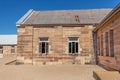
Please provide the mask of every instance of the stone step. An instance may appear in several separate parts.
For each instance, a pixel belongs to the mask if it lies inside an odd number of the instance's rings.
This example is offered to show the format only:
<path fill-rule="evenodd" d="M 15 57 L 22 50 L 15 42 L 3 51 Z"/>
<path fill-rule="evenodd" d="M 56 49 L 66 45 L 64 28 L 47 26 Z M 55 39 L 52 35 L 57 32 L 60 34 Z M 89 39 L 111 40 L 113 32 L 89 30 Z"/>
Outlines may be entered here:
<path fill-rule="evenodd" d="M 94 71 L 93 74 L 93 78 L 94 76 L 95 80 L 120 80 L 120 73 L 117 71 Z"/>

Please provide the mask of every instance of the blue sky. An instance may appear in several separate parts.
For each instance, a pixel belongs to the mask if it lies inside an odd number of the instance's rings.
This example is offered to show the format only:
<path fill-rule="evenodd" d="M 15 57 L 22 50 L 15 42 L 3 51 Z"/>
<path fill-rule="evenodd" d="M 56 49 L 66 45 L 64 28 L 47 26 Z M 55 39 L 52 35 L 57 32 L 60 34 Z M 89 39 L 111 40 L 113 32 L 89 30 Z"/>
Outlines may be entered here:
<path fill-rule="evenodd" d="M 21 18 L 29 9 L 40 10 L 65 10 L 82 9 L 88 9 L 109 8 L 114 8 L 120 1 L 120 0 L 0 0 L 0 34 L 17 34 L 17 30 L 16 23 L 20 17 Z"/>

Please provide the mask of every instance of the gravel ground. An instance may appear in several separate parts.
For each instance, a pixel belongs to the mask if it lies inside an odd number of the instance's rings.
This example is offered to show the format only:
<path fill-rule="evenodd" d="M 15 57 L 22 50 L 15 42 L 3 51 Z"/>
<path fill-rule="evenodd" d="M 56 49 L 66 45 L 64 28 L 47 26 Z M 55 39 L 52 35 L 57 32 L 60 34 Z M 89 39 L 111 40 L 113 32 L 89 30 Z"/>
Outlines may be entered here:
<path fill-rule="evenodd" d="M 93 71 L 96 70 L 105 70 L 100 67 L 95 65 L 79 65 L 73 64 L 75 65 L 70 64 L 66 64 L 64 65 L 41 65 L 43 66 L 37 65 L 1 65 L 0 68 L 0 80 L 94 80 L 93 75 Z"/>

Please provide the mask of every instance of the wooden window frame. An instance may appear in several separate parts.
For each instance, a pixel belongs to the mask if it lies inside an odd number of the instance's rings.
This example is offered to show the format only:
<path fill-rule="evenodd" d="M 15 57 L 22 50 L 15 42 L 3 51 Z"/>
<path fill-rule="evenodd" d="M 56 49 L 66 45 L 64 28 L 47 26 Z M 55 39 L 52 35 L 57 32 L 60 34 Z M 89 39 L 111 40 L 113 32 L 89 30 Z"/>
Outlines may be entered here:
<path fill-rule="evenodd" d="M 49 52 L 49 39 L 50 38 L 46 37 L 44 38 L 48 38 L 48 39 L 45 39 L 39 38 L 39 53 L 40 55 L 44 54 L 48 54 Z M 42 53 L 42 43 L 45 43 L 45 53 Z"/>
<path fill-rule="evenodd" d="M 68 41 L 68 52 L 69 54 L 73 55 L 73 54 L 78 54 L 79 51 L 79 46 L 78 46 L 79 45 L 78 38 L 77 37 L 69 37 L 69 41 Z M 74 44 L 75 47 L 74 47 L 74 53 L 72 49 L 72 46 L 69 46 L 71 44 L 72 45 Z M 72 40 L 70 40 L 70 38 L 77 38 Z M 77 48 L 76 47 L 77 47 Z M 71 48 L 71 49 L 70 48 Z M 70 50 L 69 49 L 70 49 Z M 71 51 L 70 51 L 71 50 Z"/>

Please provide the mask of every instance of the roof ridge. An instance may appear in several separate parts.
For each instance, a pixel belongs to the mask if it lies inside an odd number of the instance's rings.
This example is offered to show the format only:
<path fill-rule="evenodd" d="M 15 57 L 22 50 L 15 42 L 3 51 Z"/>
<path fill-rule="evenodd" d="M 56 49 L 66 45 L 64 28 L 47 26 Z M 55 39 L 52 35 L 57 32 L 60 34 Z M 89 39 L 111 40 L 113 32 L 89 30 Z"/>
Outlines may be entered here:
<path fill-rule="evenodd" d="M 69 10 L 33 10 L 36 11 L 42 11 L 40 12 L 44 11 L 42 12 L 52 11 L 50 12 L 55 11 L 82 11 L 95 10 L 112 10 L 114 8 L 101 8 L 97 9 L 77 9 L 71 10 L 73 9 Z"/>

